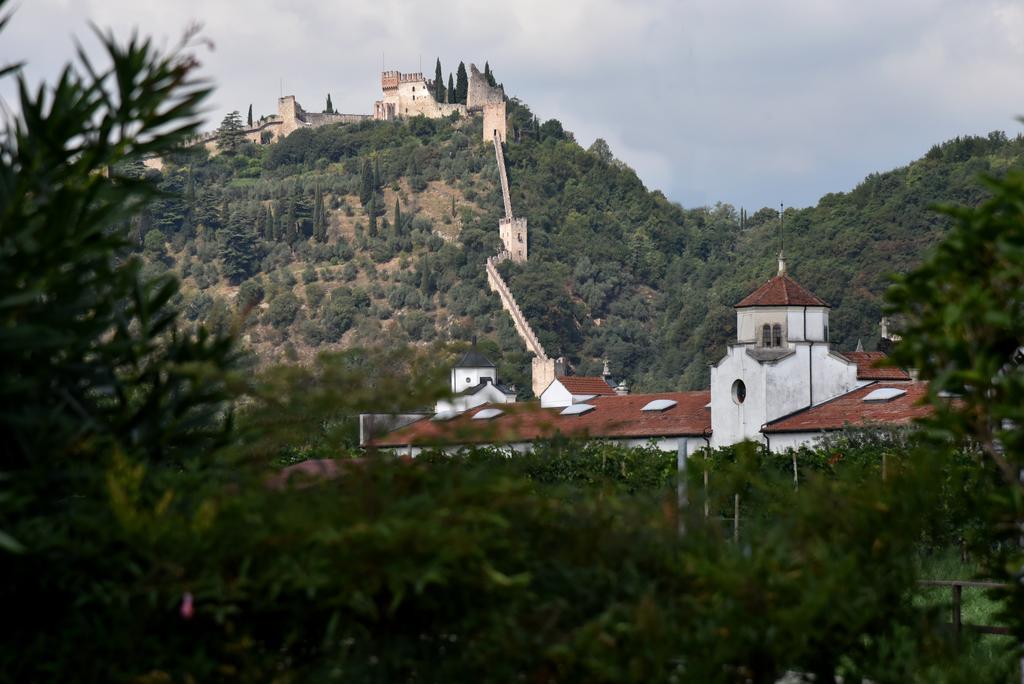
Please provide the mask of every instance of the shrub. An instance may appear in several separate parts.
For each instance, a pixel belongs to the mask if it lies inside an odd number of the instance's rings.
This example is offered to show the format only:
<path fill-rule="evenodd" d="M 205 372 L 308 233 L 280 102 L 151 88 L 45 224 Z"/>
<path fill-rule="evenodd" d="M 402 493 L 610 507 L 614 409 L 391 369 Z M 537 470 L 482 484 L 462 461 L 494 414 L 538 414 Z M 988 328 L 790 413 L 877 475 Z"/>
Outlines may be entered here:
<path fill-rule="evenodd" d="M 269 305 L 264 314 L 264 320 L 275 328 L 282 329 L 288 327 L 293 322 L 301 307 L 299 300 L 291 291 L 284 291 L 277 294 L 270 300 Z"/>

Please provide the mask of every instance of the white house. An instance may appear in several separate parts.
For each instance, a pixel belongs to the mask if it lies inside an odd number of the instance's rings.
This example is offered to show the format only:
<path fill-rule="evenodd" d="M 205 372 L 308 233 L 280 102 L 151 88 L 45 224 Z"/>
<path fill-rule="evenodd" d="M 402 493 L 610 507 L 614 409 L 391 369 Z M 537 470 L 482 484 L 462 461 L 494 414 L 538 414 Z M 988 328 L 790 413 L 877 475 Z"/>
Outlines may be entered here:
<path fill-rule="evenodd" d="M 583 403 L 599 396 L 614 396 L 616 392 L 614 386 L 604 377 L 559 376 L 552 381 L 539 397 L 541 407 L 546 408 L 558 407 L 562 408 L 575 404 Z"/>
<path fill-rule="evenodd" d="M 477 350 L 475 338 L 472 346 L 452 368 L 450 376 L 452 398 L 438 401 L 435 407 L 435 414 L 456 414 L 484 404 L 499 404 L 512 403 L 516 401 L 515 391 L 497 382 L 496 366 Z"/>

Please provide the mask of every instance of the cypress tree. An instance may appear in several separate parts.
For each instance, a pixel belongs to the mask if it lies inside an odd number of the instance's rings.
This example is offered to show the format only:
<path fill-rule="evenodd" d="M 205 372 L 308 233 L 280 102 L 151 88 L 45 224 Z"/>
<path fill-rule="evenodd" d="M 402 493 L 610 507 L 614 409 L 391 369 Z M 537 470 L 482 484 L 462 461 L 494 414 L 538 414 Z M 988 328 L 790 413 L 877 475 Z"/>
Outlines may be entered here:
<path fill-rule="evenodd" d="M 463 62 L 460 62 L 456 74 L 456 84 L 455 88 L 456 92 L 455 102 L 462 104 L 466 104 L 467 100 L 468 86 L 468 77 L 466 68 Z"/>
<path fill-rule="evenodd" d="M 372 197 L 367 208 L 368 218 L 368 228 L 367 233 L 370 238 L 377 238 L 377 228 L 376 199 Z"/>
<path fill-rule="evenodd" d="M 485 66 L 484 75 L 488 83 L 492 87 L 496 87 L 496 81 L 489 67 L 489 63 L 485 61 Z"/>
<path fill-rule="evenodd" d="M 449 75 L 447 90 L 446 95 L 446 99 L 447 103 L 455 103 L 455 90 L 453 77 L 451 73 Z"/>
<path fill-rule="evenodd" d="M 252 104 L 250 104 L 248 108 L 248 115 L 247 119 L 248 127 L 253 127 L 253 115 Z"/>
<path fill-rule="evenodd" d="M 185 207 L 183 229 L 184 234 L 188 237 L 194 237 L 196 209 L 196 196 L 195 181 L 192 168 L 190 164 L 187 171 L 185 195 Z"/>
<path fill-rule="evenodd" d="M 360 182 L 360 200 L 364 207 L 368 205 L 372 200 L 375 189 L 373 172 L 369 158 L 365 158 L 363 163 Z"/>
<path fill-rule="evenodd" d="M 401 236 L 403 231 L 402 218 L 399 199 L 396 197 L 394 209 L 394 217 L 393 234 L 396 238 Z"/>
<path fill-rule="evenodd" d="M 382 186 L 384 181 L 383 177 L 381 173 L 380 166 L 379 153 L 375 155 L 374 178 L 374 189 L 379 190 Z"/>
<path fill-rule="evenodd" d="M 280 205 L 278 201 L 272 201 L 268 207 L 267 226 L 264 231 L 267 235 L 267 240 L 280 241 L 281 236 L 280 233 Z"/>
<path fill-rule="evenodd" d="M 327 94 L 326 106 L 324 112 L 328 114 L 334 114 L 336 110 L 334 110 L 330 93 Z"/>
<path fill-rule="evenodd" d="M 294 197 L 288 202 L 288 207 L 281 230 L 282 237 L 289 243 L 294 242 L 297 235 L 296 224 L 296 203 Z"/>
<path fill-rule="evenodd" d="M 430 259 L 425 256 L 420 263 L 421 267 L 419 283 L 419 287 L 424 294 L 429 297 L 433 296 L 437 289 L 436 277 L 431 267 Z"/>
<path fill-rule="evenodd" d="M 324 244 L 327 240 L 327 223 L 322 190 L 318 184 L 315 191 L 315 197 L 313 215 L 313 236 L 316 241 Z"/>
<path fill-rule="evenodd" d="M 443 103 L 445 100 L 445 91 L 442 70 L 439 57 L 436 62 L 434 85 L 435 89 L 434 93 L 435 99 L 438 103 Z"/>

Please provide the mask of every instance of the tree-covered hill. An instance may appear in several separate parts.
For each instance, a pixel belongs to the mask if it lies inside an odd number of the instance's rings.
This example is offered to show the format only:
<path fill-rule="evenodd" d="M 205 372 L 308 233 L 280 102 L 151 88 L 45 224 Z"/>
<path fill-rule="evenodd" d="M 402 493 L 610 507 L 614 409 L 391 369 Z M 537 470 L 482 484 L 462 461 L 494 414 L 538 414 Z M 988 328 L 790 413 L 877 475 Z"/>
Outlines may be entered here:
<path fill-rule="evenodd" d="M 529 357 L 484 279 L 484 260 L 499 249 L 497 222 L 503 211 L 492 147 L 482 142 L 480 120 L 417 120 L 406 122 L 375 122 L 299 130 L 274 146 L 239 145 L 235 153 L 212 156 L 198 147 L 165 160 L 163 171 L 144 171 L 171 194 L 135 222 L 133 235 L 151 270 L 174 270 L 185 283 L 179 303 L 189 319 L 239 328 L 246 343 L 262 360 L 309 359 L 317 349 L 466 340 L 475 334 L 498 363 L 501 378 L 528 389 Z M 514 211 L 530 221 L 530 263 L 501 265 L 517 299 L 550 355 L 565 355 L 578 373 L 596 373 L 603 358 L 636 390 L 706 387 L 708 363 L 716 360 L 735 331 L 732 305 L 773 273 L 779 244 L 778 211 L 766 208 L 749 214 L 726 204 L 687 210 L 648 190 L 632 170 L 616 160 L 602 140 L 585 150 L 554 119 L 540 124 L 524 104 L 512 100 L 507 154 Z M 935 202 L 977 203 L 984 195 L 977 174 L 1001 172 L 1024 159 L 1024 141 L 995 133 L 949 141 L 904 168 L 870 176 L 851 192 L 825 195 L 815 207 L 785 211 L 785 243 L 791 274 L 834 306 L 831 330 L 838 349 L 874 344 L 887 275 L 913 267 L 945 232 L 945 221 L 928 209 Z"/>

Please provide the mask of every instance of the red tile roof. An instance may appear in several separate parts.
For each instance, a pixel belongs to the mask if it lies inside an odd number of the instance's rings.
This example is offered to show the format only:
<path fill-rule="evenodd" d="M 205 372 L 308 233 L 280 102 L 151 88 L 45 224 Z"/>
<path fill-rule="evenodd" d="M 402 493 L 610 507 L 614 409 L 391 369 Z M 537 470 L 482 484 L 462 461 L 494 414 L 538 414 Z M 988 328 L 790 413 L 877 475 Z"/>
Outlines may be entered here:
<path fill-rule="evenodd" d="M 931 406 L 920 404 L 928 392 L 928 382 L 880 382 L 870 384 L 808 409 L 803 410 L 769 423 L 765 431 L 769 433 L 798 432 L 814 432 L 841 429 L 849 425 L 860 425 L 872 423 L 905 424 L 932 414 Z M 906 394 L 889 401 L 879 402 L 864 402 L 864 397 L 877 389 L 892 388 L 905 390 Z"/>
<path fill-rule="evenodd" d="M 907 381 L 911 379 L 910 374 L 904 369 L 893 367 L 877 367 L 879 363 L 888 357 L 885 353 L 880 351 L 872 352 L 854 351 L 852 352 L 840 352 L 840 354 L 858 365 L 857 378 L 863 380 Z"/>
<path fill-rule="evenodd" d="M 480 406 L 448 421 L 424 419 L 372 441 L 370 446 L 393 447 L 410 445 L 465 444 L 529 442 L 559 435 L 580 438 L 627 438 L 640 439 L 686 435 L 701 436 L 710 432 L 710 392 L 706 391 L 600 396 L 586 402 L 596 408 L 582 415 L 562 416 L 559 408 L 541 408 L 538 402 Z M 643 406 L 655 399 L 668 399 L 676 401 L 676 405 L 663 411 L 640 411 Z M 472 416 L 485 408 L 500 408 L 505 413 L 491 420 L 473 420 Z"/>
<path fill-rule="evenodd" d="M 557 378 L 570 393 L 574 395 L 615 395 L 614 389 L 601 377 L 597 376 L 561 376 Z"/>
<path fill-rule="evenodd" d="M 786 274 L 782 274 L 772 278 L 737 304 L 735 308 L 759 306 L 829 306 L 826 302 L 804 288 Z"/>

